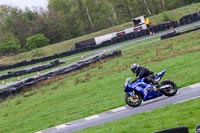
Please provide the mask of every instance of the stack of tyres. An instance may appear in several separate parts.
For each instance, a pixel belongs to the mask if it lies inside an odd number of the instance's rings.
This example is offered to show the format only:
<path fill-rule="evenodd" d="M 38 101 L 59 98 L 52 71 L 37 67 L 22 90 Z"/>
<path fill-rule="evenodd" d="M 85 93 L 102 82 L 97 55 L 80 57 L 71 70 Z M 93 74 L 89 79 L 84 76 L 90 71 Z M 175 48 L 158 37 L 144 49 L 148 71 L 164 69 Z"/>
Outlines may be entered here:
<path fill-rule="evenodd" d="M 125 39 L 128 40 L 132 39 L 132 35 L 131 37 L 132 32 L 130 33 L 125 34 Z"/>
<path fill-rule="evenodd" d="M 75 43 L 75 49 L 82 48 L 90 46 L 96 45 L 95 39 L 93 38 L 91 39 L 90 39 L 78 42 L 79 43 Z"/>
<path fill-rule="evenodd" d="M 135 36 L 134 32 L 133 32 L 129 33 L 129 35 L 130 39 L 134 39 L 135 37 Z"/>
<path fill-rule="evenodd" d="M 171 128 L 169 128 L 167 129 L 154 132 L 155 133 L 189 133 L 188 127 L 182 126 L 181 127 Z"/>
<path fill-rule="evenodd" d="M 192 13 L 194 14 L 190 14 L 183 16 L 184 17 L 180 18 L 179 23 L 181 26 L 184 25 L 192 23 L 200 20 L 200 13 Z"/>
<path fill-rule="evenodd" d="M 114 44 L 118 43 L 117 37 L 115 37 L 111 39 L 112 44 Z"/>
<path fill-rule="evenodd" d="M 173 24 L 174 28 L 179 27 L 179 25 L 178 21 L 172 21 L 172 26 Z"/>
<path fill-rule="evenodd" d="M 170 33 L 165 34 L 160 37 L 161 39 L 161 40 L 169 38 L 175 35 L 176 33 L 175 29 L 174 31 L 168 32 Z"/>

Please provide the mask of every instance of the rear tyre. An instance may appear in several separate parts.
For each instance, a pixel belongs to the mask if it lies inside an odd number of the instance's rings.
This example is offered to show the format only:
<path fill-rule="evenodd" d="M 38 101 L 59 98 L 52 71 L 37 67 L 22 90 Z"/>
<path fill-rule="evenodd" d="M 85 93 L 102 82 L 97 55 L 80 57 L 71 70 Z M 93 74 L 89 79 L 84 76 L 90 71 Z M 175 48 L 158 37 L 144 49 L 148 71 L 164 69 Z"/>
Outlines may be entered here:
<path fill-rule="evenodd" d="M 168 80 L 164 80 L 166 81 L 161 82 L 161 87 L 167 86 L 166 87 L 166 88 L 161 89 L 161 92 L 166 96 L 172 96 L 176 94 L 178 89 L 176 85 L 173 81 Z"/>
<path fill-rule="evenodd" d="M 136 107 L 140 105 L 142 102 L 142 98 L 140 94 L 139 93 L 135 93 L 135 94 L 134 98 L 127 94 L 126 93 L 125 100 L 126 104 L 127 104 L 132 107 Z"/>

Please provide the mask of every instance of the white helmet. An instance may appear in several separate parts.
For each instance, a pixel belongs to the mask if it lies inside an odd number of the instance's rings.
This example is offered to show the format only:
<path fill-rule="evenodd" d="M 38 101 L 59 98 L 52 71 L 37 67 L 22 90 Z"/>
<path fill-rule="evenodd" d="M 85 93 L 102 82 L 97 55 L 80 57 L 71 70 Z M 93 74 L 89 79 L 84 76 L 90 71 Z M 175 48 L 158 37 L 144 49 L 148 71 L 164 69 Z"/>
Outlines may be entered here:
<path fill-rule="evenodd" d="M 134 74 L 136 72 L 139 66 L 140 65 L 135 63 L 131 65 L 131 70 Z"/>

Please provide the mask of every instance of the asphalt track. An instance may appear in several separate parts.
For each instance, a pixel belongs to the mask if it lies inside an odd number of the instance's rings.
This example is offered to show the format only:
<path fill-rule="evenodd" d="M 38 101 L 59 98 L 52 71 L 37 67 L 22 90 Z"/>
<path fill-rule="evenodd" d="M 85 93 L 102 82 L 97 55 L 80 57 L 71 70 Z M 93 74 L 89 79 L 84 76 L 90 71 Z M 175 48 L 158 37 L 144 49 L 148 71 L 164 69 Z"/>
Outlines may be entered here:
<path fill-rule="evenodd" d="M 163 107 L 169 105 L 176 104 L 190 100 L 198 98 L 200 98 L 200 83 L 198 83 L 196 84 L 192 85 L 179 89 L 178 93 L 174 96 L 170 97 L 164 96 L 159 97 L 142 103 L 141 106 L 134 108 L 130 107 L 126 105 L 126 106 L 119 107 L 105 112 L 91 116 L 77 120 L 53 127 L 42 131 L 38 131 L 37 133 L 69 133 L 87 128 L 93 126 L 99 125 L 112 121 L 126 117 L 128 117 L 139 113 L 148 112 L 154 110 L 154 109 Z"/>
<path fill-rule="evenodd" d="M 101 55 L 105 52 L 108 52 L 113 51 L 118 49 L 125 50 L 126 50 L 126 48 L 122 49 L 121 48 L 127 45 L 128 45 L 138 42 L 148 39 L 158 36 L 160 36 L 167 33 L 173 31 L 171 30 L 165 30 L 167 31 L 160 32 L 156 34 L 142 37 L 137 39 L 131 40 L 114 45 L 113 45 L 106 47 L 103 49 L 93 51 L 89 51 L 88 53 L 81 55 L 81 56 L 85 56 L 92 55 L 90 56 L 89 57 L 84 59 L 85 60 L 90 59 L 96 56 Z M 26 79 L 30 78 L 34 78 L 38 76 L 31 76 L 33 77 L 29 77 L 25 79 L 22 79 L 21 81 L 9 82 L 4 85 L 0 84 L 0 90 L 7 88 L 8 88 L 17 84 L 22 81 L 28 80 Z M 194 27 L 195 26 L 200 25 L 200 22 L 197 22 L 183 26 L 178 27 L 172 30 L 182 30 L 192 26 Z M 61 62 L 64 61 L 70 60 L 76 58 L 80 58 L 80 55 L 79 56 L 75 56 L 67 58 L 68 59 L 61 60 Z M 136 45 L 130 48 L 140 47 L 139 46 L 148 44 L 149 43 L 153 42 L 154 41 L 149 41 L 151 42 L 148 42 Z M 47 72 L 43 74 L 49 73 L 55 71 L 59 71 L 57 70 L 64 68 L 62 67 L 60 68 L 56 68 L 48 72 Z M 78 63 L 76 62 L 71 64 L 70 64 L 66 66 L 63 67 L 67 67 L 69 66 Z M 161 40 L 159 39 L 155 39 L 157 40 L 153 40 L 156 41 Z M 128 49 L 130 49 L 129 47 Z"/>

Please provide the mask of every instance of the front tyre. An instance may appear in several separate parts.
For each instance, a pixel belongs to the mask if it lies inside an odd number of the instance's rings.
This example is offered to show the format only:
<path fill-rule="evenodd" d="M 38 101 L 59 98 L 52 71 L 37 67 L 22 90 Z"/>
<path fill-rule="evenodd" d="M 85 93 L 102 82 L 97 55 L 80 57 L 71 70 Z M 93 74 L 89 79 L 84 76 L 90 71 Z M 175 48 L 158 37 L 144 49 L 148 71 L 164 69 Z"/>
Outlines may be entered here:
<path fill-rule="evenodd" d="M 139 93 L 135 93 L 134 97 L 133 97 L 128 94 L 125 95 L 125 100 L 126 104 L 127 104 L 132 107 L 136 107 L 140 105 L 142 102 L 142 98 L 140 94 Z"/>
<path fill-rule="evenodd" d="M 160 89 L 161 87 L 161 92 L 166 96 L 172 96 L 176 94 L 178 89 L 176 85 L 173 81 L 168 80 L 164 80 L 166 81 L 161 82 L 161 86 Z"/>

